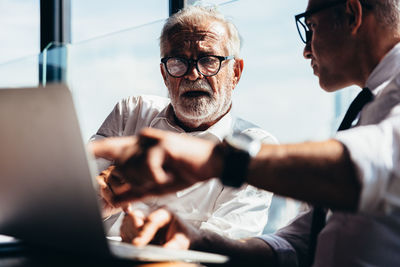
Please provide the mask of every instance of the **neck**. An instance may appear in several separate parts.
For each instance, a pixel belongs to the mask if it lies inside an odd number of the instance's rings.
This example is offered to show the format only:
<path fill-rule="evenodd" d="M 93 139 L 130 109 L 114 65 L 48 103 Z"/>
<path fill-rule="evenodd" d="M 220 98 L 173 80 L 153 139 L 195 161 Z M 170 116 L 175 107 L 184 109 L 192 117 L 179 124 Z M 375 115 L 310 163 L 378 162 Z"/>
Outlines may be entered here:
<path fill-rule="evenodd" d="M 357 84 L 361 87 L 364 87 L 368 78 L 372 72 L 389 51 L 398 43 L 400 42 L 400 34 L 398 30 L 391 29 L 383 27 L 375 21 L 369 23 L 370 27 L 366 27 L 368 32 L 364 32 L 364 38 L 361 38 L 358 43 L 357 48 L 359 52 L 357 60 L 358 60 L 360 68 L 359 79 L 359 83 Z"/>

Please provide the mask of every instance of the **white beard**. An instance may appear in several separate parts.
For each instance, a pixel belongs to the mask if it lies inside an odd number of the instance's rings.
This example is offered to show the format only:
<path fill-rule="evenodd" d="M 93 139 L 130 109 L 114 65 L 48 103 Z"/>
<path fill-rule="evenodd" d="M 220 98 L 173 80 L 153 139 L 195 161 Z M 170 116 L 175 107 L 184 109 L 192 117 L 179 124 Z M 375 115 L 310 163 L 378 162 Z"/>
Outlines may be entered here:
<path fill-rule="evenodd" d="M 226 89 L 222 90 L 223 94 L 219 95 L 219 96 L 215 94 L 208 82 L 204 80 L 197 80 L 194 82 L 183 80 L 180 85 L 178 96 L 174 96 L 170 94 L 172 106 L 178 119 L 185 124 L 194 125 L 200 125 L 200 124 L 213 122 L 225 114 L 230 107 L 231 103 L 231 90 Z M 187 92 L 192 92 L 195 91 L 205 92 L 202 95 L 191 97 L 183 95 Z"/>

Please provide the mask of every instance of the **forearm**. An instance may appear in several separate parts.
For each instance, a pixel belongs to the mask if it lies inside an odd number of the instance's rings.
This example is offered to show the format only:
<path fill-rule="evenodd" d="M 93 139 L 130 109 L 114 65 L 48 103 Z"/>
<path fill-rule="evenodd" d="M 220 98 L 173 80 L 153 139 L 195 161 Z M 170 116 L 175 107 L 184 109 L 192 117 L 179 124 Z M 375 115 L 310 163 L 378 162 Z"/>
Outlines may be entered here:
<path fill-rule="evenodd" d="M 329 207 L 350 210 L 354 210 L 357 208 L 360 191 L 360 184 L 356 177 L 355 170 L 353 165 L 350 160 L 349 155 L 344 146 L 339 142 L 335 140 L 330 140 L 323 142 L 317 142 L 288 145 L 264 145 L 258 155 L 254 158 L 250 164 L 247 182 L 255 186 L 283 195 Z"/>
<path fill-rule="evenodd" d="M 170 133 L 148 128 L 142 131 L 140 137 L 115 138 L 92 144 L 92 150 L 96 156 L 117 160 L 122 166 L 120 170 L 128 180 L 136 181 L 130 185 L 126 183 L 114 197 L 115 202 L 131 201 L 144 196 L 150 192 L 154 194 L 163 194 L 183 189 L 197 182 L 214 177 L 220 177 L 222 173 L 224 154 L 213 143 L 187 136 Z M 329 140 L 324 142 L 317 142 L 288 145 L 273 145 L 263 144 L 261 150 L 256 157 L 251 160 L 247 177 L 247 183 L 272 192 L 328 207 L 354 211 L 358 206 L 361 186 L 347 150 L 341 143 L 335 140 Z M 151 166 L 150 170 L 143 167 L 143 162 L 147 162 L 145 166 Z M 147 184 L 147 187 L 134 185 L 139 185 Z M 168 186 L 164 185 L 168 182 Z"/>
<path fill-rule="evenodd" d="M 238 266 L 244 266 L 244 264 L 255 266 L 267 265 L 276 266 L 277 260 L 273 250 L 266 242 L 258 238 L 251 238 L 244 240 L 236 240 L 221 236 L 213 232 L 205 230 L 202 230 L 197 240 L 193 240 L 191 244 L 190 249 L 222 254 L 230 257 L 230 262 Z"/>

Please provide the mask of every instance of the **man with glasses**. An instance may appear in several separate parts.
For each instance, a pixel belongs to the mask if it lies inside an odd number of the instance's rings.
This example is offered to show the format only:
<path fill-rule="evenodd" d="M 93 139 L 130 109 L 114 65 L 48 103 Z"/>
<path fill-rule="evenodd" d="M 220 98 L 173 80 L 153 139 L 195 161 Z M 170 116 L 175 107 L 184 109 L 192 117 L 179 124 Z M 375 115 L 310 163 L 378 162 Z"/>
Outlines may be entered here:
<path fill-rule="evenodd" d="M 399 0 L 309 0 L 306 12 L 296 16 L 297 27 L 305 45 L 304 57 L 311 60 L 311 65 L 324 91 L 332 92 L 351 85 L 357 85 L 363 89 L 350 106 L 335 136 L 325 141 L 283 145 L 261 145 L 261 149 L 250 149 L 253 142 L 240 146 L 231 143 L 229 139 L 221 145 L 215 145 L 205 141 L 187 137 L 179 139 L 176 135 L 146 128 L 138 137 L 105 141 L 94 146 L 94 153 L 101 155 L 105 153 L 120 161 L 118 166 L 119 170 L 128 169 L 134 174 L 141 174 L 142 179 L 147 181 L 148 190 L 160 194 L 183 188 L 195 181 L 203 181 L 211 177 L 220 176 L 222 181 L 227 181 L 225 175 L 233 169 L 242 170 L 248 168 L 246 180 L 233 180 L 235 186 L 245 181 L 257 187 L 312 203 L 314 208 L 300 215 L 291 224 L 274 234 L 238 241 L 228 239 L 206 231 L 197 231 L 181 222 L 175 215 L 165 210 L 160 210 L 161 223 L 153 223 L 153 227 L 162 225 L 166 233 L 164 242 L 170 245 L 229 254 L 237 262 L 254 262 L 268 266 L 400 266 L 400 23 Z M 147 193 L 131 183 L 129 187 L 121 188 L 114 200 L 119 203 Z M 138 169 L 136 160 L 125 161 L 136 157 L 149 163 L 149 169 Z M 139 235 L 147 242 L 156 231 L 145 229 Z M 118 150 L 129 147 L 130 152 L 122 158 Z M 144 142 L 154 144 L 145 148 L 146 154 L 140 152 Z M 234 165 L 231 160 L 239 156 L 243 159 Z M 190 152 L 192 148 L 196 148 L 196 153 Z"/>
<path fill-rule="evenodd" d="M 145 127 L 150 127 L 175 132 L 180 134 L 185 133 L 215 142 L 219 142 L 227 135 L 234 131 L 244 132 L 262 141 L 269 143 L 276 143 L 276 139 L 265 131 L 244 120 L 234 117 L 231 112 L 232 94 L 241 76 L 244 61 L 239 58 L 240 41 L 238 33 L 234 25 L 228 21 L 216 10 L 199 6 L 191 6 L 167 19 L 160 38 L 161 61 L 160 68 L 170 99 L 161 97 L 144 95 L 136 97 L 130 97 L 119 102 L 92 139 L 96 140 L 106 137 L 136 135 Z M 200 229 L 208 229 L 232 238 L 239 238 L 261 234 L 267 222 L 268 211 L 272 196 L 270 192 L 260 190 L 246 184 L 237 189 L 223 186 L 217 178 L 206 182 L 197 184 L 185 190 L 162 197 L 151 197 L 139 203 L 132 203 L 131 207 L 134 211 L 131 216 L 143 216 L 138 210 L 145 214 L 154 207 L 166 206 Z M 113 165 L 98 176 L 104 201 L 104 217 L 114 215 L 106 221 L 108 225 L 112 225 L 108 234 L 112 236 L 119 235 L 120 223 L 124 216 L 120 214 L 121 208 L 113 206 L 109 201 L 113 194 L 113 189 L 116 179 L 109 178 Z M 136 230 L 124 227 L 123 240 L 129 239 L 129 233 Z M 118 222 L 114 222 L 119 217 Z"/>

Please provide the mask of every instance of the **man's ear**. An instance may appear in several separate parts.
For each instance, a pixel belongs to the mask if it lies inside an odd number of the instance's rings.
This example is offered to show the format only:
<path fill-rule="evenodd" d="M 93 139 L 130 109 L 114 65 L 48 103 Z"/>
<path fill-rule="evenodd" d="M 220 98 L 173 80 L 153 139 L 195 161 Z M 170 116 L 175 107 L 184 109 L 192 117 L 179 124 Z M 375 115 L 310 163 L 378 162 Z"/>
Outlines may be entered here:
<path fill-rule="evenodd" d="M 167 87 L 167 75 L 169 74 L 167 74 L 165 69 L 163 63 L 160 63 L 160 69 L 164 82 L 164 83 Z"/>
<path fill-rule="evenodd" d="M 346 4 L 346 13 L 349 17 L 349 21 L 348 22 L 351 29 L 351 34 L 353 35 L 357 33 L 362 24 L 363 18 L 362 6 L 359 0 L 348 0 Z"/>
<path fill-rule="evenodd" d="M 239 80 L 240 80 L 244 65 L 243 59 L 235 59 L 234 71 L 233 88 L 238 84 Z"/>

